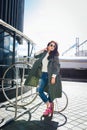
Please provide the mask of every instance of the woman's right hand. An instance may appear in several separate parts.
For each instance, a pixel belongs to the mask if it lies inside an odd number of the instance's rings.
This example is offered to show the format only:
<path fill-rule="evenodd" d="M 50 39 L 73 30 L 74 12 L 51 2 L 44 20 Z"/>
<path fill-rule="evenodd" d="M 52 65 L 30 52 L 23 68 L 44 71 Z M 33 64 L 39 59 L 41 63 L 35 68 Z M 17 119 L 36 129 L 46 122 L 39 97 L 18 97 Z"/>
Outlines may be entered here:
<path fill-rule="evenodd" d="M 45 49 L 42 49 L 42 51 L 47 51 L 47 48 L 43 48 Z"/>

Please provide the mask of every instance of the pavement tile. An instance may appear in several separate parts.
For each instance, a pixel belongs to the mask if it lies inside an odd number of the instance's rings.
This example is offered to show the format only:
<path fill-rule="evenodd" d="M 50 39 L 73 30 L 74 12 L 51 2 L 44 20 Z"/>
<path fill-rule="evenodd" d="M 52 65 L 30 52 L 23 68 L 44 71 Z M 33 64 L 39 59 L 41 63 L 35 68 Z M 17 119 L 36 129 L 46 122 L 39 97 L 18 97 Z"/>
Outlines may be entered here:
<path fill-rule="evenodd" d="M 85 130 L 83 129 L 82 129 L 76 126 L 77 127 L 74 127 L 70 130 Z"/>
<path fill-rule="evenodd" d="M 83 123 L 83 124 L 87 125 L 87 121 Z"/>
<path fill-rule="evenodd" d="M 69 128 L 73 128 L 73 124 L 67 123 L 66 122 L 65 127 Z"/>
<path fill-rule="evenodd" d="M 80 124 L 77 126 L 83 129 L 86 129 L 87 127 L 87 125 L 83 124 Z"/>
<path fill-rule="evenodd" d="M 75 120 L 73 121 L 71 121 L 70 124 L 73 124 L 71 125 L 76 126 L 80 124 L 80 123 Z"/>

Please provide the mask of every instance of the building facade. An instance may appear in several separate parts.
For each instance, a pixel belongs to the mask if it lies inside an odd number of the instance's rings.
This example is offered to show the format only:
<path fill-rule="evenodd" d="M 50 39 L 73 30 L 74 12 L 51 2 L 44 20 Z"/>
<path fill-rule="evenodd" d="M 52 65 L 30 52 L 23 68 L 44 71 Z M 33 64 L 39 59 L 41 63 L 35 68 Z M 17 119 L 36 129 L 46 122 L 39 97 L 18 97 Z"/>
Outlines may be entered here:
<path fill-rule="evenodd" d="M 24 16 L 24 0 L 0 0 L 0 19 L 7 23 L 8 24 L 12 26 L 22 32 L 23 32 L 23 28 Z M 13 59 L 15 62 L 16 49 L 19 44 L 19 40 L 18 42 L 16 38 L 14 43 L 14 38 L 13 34 L 8 32 L 5 28 L 2 28 L 1 24 L 0 26 L 0 57 L 1 55 L 0 62 L 0 80 L 2 77 L 4 72 L 9 65 L 13 63 Z M 0 81 L 0 87 L 1 85 L 1 79 Z"/>

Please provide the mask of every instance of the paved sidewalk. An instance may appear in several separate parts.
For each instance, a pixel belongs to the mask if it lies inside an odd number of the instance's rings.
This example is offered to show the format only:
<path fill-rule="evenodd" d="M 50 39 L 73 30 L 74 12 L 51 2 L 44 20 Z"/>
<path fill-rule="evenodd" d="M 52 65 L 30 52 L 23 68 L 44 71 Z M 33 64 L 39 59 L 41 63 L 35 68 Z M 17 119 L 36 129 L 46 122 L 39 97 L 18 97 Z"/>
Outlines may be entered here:
<path fill-rule="evenodd" d="M 43 120 L 41 122 L 41 116 L 45 108 L 45 105 L 43 103 L 40 105 L 36 105 L 38 106 L 33 109 L 32 109 L 22 116 L 16 120 L 11 122 L 4 126 L 5 127 L 0 128 L 0 130 L 87 130 L 87 83 L 77 82 L 72 82 L 62 81 L 63 89 L 63 91 L 67 94 L 69 102 L 67 109 L 62 112 L 63 113 L 58 114 L 54 113 L 54 115 L 51 121 L 49 119 Z M 33 103 L 32 105 L 34 105 L 41 102 L 41 99 L 38 97 Z M 2 108 L 2 112 L 0 108 L 0 115 L 2 115 L 3 110 Z M 32 108 L 31 104 L 29 107 L 30 108 Z M 23 108 L 22 110 L 19 111 L 23 111 Z M 67 123 L 66 121 L 67 118 Z"/>

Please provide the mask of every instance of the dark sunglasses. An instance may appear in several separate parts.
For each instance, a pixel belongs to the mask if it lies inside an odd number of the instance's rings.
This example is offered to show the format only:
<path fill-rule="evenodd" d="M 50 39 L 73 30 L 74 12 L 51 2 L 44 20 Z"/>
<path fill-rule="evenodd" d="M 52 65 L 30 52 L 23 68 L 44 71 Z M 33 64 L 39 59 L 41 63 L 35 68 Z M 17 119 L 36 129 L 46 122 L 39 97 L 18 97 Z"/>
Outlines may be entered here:
<path fill-rule="evenodd" d="M 56 46 L 52 44 L 48 45 L 55 48 Z"/>

